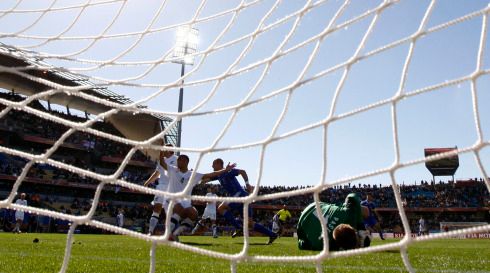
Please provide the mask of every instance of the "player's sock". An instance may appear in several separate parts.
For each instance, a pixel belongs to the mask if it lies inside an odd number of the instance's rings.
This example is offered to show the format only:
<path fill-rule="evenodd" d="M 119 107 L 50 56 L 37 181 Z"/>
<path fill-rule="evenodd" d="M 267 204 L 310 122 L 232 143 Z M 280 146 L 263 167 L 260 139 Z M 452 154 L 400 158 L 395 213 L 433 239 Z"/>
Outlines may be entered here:
<path fill-rule="evenodd" d="M 223 215 L 225 219 L 237 229 L 241 229 L 242 228 L 240 224 L 237 222 L 233 216 L 233 215 L 230 211 L 226 211 Z"/>
<path fill-rule="evenodd" d="M 20 227 L 19 223 L 16 223 L 15 225 L 14 232 L 16 232 L 20 231 Z"/>
<path fill-rule="evenodd" d="M 153 213 L 150 219 L 149 226 L 149 233 L 152 234 L 153 234 L 154 230 L 158 223 L 159 217 L 159 213 L 153 212 Z"/>
<path fill-rule="evenodd" d="M 380 230 L 379 233 L 381 239 L 384 240 L 385 240 L 384 237 L 382 230 Z"/>
<path fill-rule="evenodd" d="M 191 233 L 193 235 L 200 229 L 204 226 L 202 224 L 201 221 L 198 221 Z"/>
<path fill-rule="evenodd" d="M 178 236 L 179 235 L 183 232 L 191 229 L 193 225 L 193 221 L 189 218 L 185 218 L 182 222 L 181 224 L 173 233 L 174 236 Z"/>
<path fill-rule="evenodd" d="M 214 223 L 212 226 L 213 237 L 216 238 L 218 237 L 217 227 Z"/>
<path fill-rule="evenodd" d="M 253 230 L 261 233 L 266 235 L 270 237 L 277 237 L 277 234 L 272 232 L 272 231 L 266 228 L 260 224 L 256 223 L 255 223 L 253 227 Z"/>
<path fill-rule="evenodd" d="M 179 225 L 181 219 L 180 215 L 174 213 L 171 218 L 170 229 L 171 233 L 172 231 L 172 234 Z"/>

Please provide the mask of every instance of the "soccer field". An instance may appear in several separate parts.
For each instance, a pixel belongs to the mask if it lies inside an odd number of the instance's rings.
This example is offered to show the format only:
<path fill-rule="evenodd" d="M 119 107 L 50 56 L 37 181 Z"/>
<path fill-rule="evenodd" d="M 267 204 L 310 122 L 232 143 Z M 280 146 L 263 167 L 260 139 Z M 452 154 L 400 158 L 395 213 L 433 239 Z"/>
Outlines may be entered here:
<path fill-rule="evenodd" d="M 115 235 L 76 235 L 68 272 L 149 272 L 149 261 L 150 243 L 125 236 Z M 409 257 L 417 272 L 490 272 L 490 240 L 470 240 L 438 240 L 414 244 L 409 249 Z M 66 234 L 20 234 L 0 233 L 0 272 L 58 272 L 62 263 L 66 239 Z M 230 272 L 230 262 L 190 253 L 167 246 L 158 246 L 156 272 Z M 323 263 L 325 272 L 406 272 L 398 251 L 383 252 L 330 260 Z M 250 253 L 254 255 L 271 255 L 275 256 L 294 255 L 309 255 L 315 252 L 299 251 L 293 238 L 280 238 L 271 245 L 265 245 L 267 239 L 263 237 L 251 237 Z M 188 244 L 207 249 L 229 253 L 238 253 L 242 247 L 242 238 L 221 237 L 217 239 L 209 237 L 184 237 L 180 240 Z M 237 272 L 315 272 L 314 264 L 286 263 L 239 263 Z M 33 243 L 33 238 L 38 238 L 40 243 Z M 375 240 L 375 244 L 382 241 Z"/>

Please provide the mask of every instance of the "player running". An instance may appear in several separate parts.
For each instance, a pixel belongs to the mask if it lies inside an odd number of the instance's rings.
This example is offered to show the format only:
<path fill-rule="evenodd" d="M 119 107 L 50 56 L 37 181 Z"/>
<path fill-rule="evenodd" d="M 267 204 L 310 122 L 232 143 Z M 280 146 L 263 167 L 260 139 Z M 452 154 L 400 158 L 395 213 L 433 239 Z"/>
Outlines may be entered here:
<path fill-rule="evenodd" d="M 189 182 L 191 184 L 191 188 L 195 186 L 198 182 L 202 180 L 206 181 L 217 177 L 232 170 L 237 164 L 228 164 L 226 168 L 222 168 L 211 173 L 203 174 L 188 169 L 189 157 L 186 155 L 181 154 L 177 159 L 177 166 L 173 166 L 166 163 L 164 159 L 163 153 L 160 153 L 160 164 L 162 165 L 163 169 L 167 171 L 169 181 L 168 192 L 173 193 L 183 192 Z M 172 233 L 170 238 L 173 240 L 178 241 L 178 237 L 182 232 L 192 229 L 198 216 L 197 210 L 192 205 L 190 199 L 185 198 L 183 199 L 178 199 L 173 209 L 173 213 L 171 219 L 170 229 Z"/>
<path fill-rule="evenodd" d="M 160 214 L 163 208 L 167 214 L 168 206 L 168 202 L 164 195 L 155 195 L 154 199 L 152 203 L 153 207 L 153 212 L 149 222 L 149 234 L 152 235 L 158 223 Z M 165 171 L 160 163 L 157 163 L 155 171 L 153 173 L 144 184 L 145 187 L 155 182 L 157 190 L 166 191 L 168 190 L 169 181 Z M 175 166 L 177 161 L 177 156 L 175 156 L 173 151 L 162 151 L 163 156 L 166 164 L 170 165 Z M 166 147 L 174 147 L 170 144 L 167 144 Z"/>
<path fill-rule="evenodd" d="M 205 209 L 201 218 L 196 225 L 192 231 L 192 234 L 200 234 L 203 232 L 208 229 L 208 224 L 211 223 L 213 238 L 218 238 L 218 233 L 216 223 L 216 201 L 209 201 L 211 202 L 207 202 Z M 206 197 L 217 197 L 216 191 L 216 187 L 212 185 L 208 187 Z"/>
<path fill-rule="evenodd" d="M 221 185 L 227 192 L 230 197 L 244 197 L 249 195 L 249 192 L 253 191 L 253 187 L 249 184 L 247 173 L 243 170 L 233 168 L 233 169 L 218 176 L 210 179 L 203 179 L 203 182 L 207 182 L 215 180 L 218 180 Z M 222 202 L 218 207 L 218 213 L 224 217 L 227 221 L 235 227 L 235 231 L 231 237 L 235 237 L 243 232 L 243 226 L 234 218 L 234 212 L 239 213 L 242 218 L 243 216 L 243 203 L 230 203 Z M 253 230 L 266 235 L 269 237 L 267 244 L 271 244 L 277 239 L 278 235 L 262 225 L 253 221 L 252 216 L 252 210 L 249 206 L 248 216 L 249 214 L 249 227 L 253 228 Z M 223 169 L 224 163 L 221 158 L 218 158 L 213 161 L 212 167 L 215 171 Z M 243 189 L 236 177 L 236 176 L 241 175 L 247 188 L 247 192 Z"/>
<path fill-rule="evenodd" d="M 380 217 L 376 211 L 376 207 L 373 201 L 373 197 L 371 193 L 367 193 L 366 195 L 366 199 L 361 202 L 361 205 L 367 207 L 369 211 L 369 215 L 368 216 L 364 221 L 365 228 L 371 233 L 378 232 L 379 232 L 380 239 L 385 240 L 383 236 L 383 232 L 380 225 L 379 221 Z"/>
<path fill-rule="evenodd" d="M 16 210 L 15 215 L 16 222 L 15 227 L 12 232 L 15 233 L 21 233 L 21 232 L 20 228 L 23 222 L 24 218 L 24 211 L 18 210 Z M 27 206 L 26 194 L 25 193 L 21 193 L 20 198 L 16 200 L 16 202 L 15 203 L 19 205 Z"/>
<path fill-rule="evenodd" d="M 283 236 L 284 230 L 292 216 L 290 212 L 287 208 L 287 204 L 283 204 L 281 210 L 280 210 L 274 215 L 273 220 L 273 231 L 277 233 L 281 236 Z"/>

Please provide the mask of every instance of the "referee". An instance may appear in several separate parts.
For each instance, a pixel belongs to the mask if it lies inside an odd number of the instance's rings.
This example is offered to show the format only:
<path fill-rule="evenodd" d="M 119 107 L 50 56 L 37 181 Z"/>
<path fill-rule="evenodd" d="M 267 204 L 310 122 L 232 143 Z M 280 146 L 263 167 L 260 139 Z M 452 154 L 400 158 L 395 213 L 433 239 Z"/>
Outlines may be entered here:
<path fill-rule="evenodd" d="M 282 209 L 277 212 L 276 214 L 279 221 L 279 229 L 278 234 L 281 236 L 283 236 L 284 231 L 284 227 L 287 227 L 287 224 L 291 218 L 292 217 L 290 212 L 287 208 L 286 204 L 283 204 Z"/>

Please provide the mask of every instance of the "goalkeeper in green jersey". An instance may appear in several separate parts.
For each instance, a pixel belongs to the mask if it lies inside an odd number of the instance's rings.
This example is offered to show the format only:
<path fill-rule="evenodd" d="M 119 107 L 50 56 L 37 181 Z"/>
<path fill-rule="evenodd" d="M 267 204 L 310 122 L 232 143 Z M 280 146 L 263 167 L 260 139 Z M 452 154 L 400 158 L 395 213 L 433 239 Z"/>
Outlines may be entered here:
<path fill-rule="evenodd" d="M 328 236 L 329 248 L 330 251 L 351 249 L 359 247 L 369 246 L 371 239 L 365 229 L 363 222 L 364 215 L 368 216 L 361 206 L 359 195 L 352 193 L 346 197 L 345 202 L 341 205 L 330 204 L 322 202 L 319 205 L 325 219 Z M 306 250 L 323 250 L 323 243 L 322 230 L 314 202 L 305 208 L 302 212 L 297 225 L 298 245 L 299 249 Z"/>

